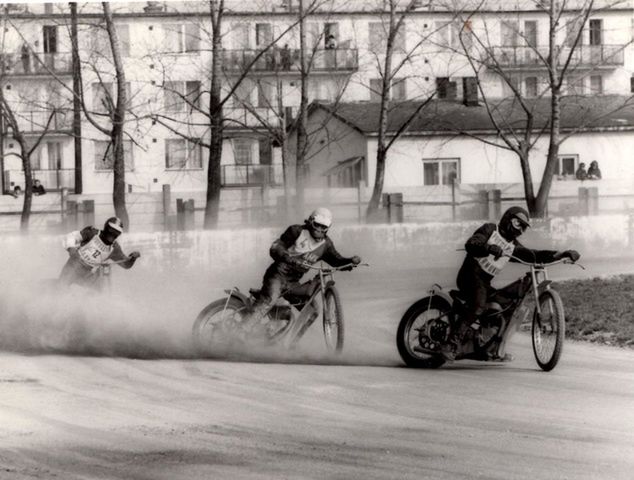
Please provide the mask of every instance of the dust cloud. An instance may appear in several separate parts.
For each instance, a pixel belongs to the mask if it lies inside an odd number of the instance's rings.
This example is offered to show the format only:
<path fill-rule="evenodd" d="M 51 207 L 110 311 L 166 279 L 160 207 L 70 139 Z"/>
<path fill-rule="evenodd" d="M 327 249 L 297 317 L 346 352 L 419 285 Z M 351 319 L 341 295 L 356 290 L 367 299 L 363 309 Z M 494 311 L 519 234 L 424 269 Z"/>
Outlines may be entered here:
<path fill-rule="evenodd" d="M 68 256 L 59 242 L 27 237 L 17 237 L 9 241 L 2 239 L 5 267 L 9 273 L 0 282 L 0 349 L 23 354 L 52 354 L 98 356 L 113 356 L 144 359 L 200 358 L 192 342 L 192 327 L 197 314 L 210 302 L 226 295 L 223 290 L 238 286 L 244 293 L 251 287 L 259 288 L 264 271 L 270 260 L 267 247 L 249 268 L 217 269 L 208 266 L 172 265 L 168 271 L 155 260 L 164 256 L 141 251 L 142 256 L 132 269 L 128 270 L 113 266 L 110 290 L 100 292 L 74 285 L 63 289 L 55 281 Z M 418 285 L 406 286 L 407 296 L 405 301 L 398 299 L 405 283 L 401 268 L 392 268 L 393 279 L 389 281 L 395 298 L 385 299 L 380 279 L 385 280 L 385 257 L 367 245 L 336 245 L 343 254 L 360 253 L 369 264 L 375 261 L 379 268 L 371 267 L 338 274 L 336 280 L 342 297 L 346 320 L 346 338 L 343 355 L 333 356 L 326 350 L 320 318 L 316 321 L 293 349 L 287 350 L 280 346 L 264 346 L 259 343 L 236 345 L 206 354 L 204 358 L 249 362 L 357 365 L 393 365 L 398 363 L 394 340 L 397 323 L 410 298 L 418 294 Z M 137 248 L 131 241 L 122 238 L 122 245 L 126 253 Z"/>

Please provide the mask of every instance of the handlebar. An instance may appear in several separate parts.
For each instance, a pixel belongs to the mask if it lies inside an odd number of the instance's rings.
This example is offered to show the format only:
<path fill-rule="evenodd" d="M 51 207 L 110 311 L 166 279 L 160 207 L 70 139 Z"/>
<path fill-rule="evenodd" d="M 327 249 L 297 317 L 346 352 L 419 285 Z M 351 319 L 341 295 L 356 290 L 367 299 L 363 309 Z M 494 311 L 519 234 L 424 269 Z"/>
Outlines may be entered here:
<path fill-rule="evenodd" d="M 306 266 L 310 269 L 320 271 L 324 273 L 338 271 L 355 268 L 359 266 L 370 266 L 366 263 L 355 264 L 351 263 L 345 265 L 337 267 L 324 267 L 320 265 L 319 266 L 311 265 Z"/>
<path fill-rule="evenodd" d="M 508 257 L 518 263 L 528 266 L 533 266 L 539 268 L 543 268 L 555 265 L 561 263 L 565 264 L 576 265 L 585 270 L 584 266 L 575 262 L 574 262 L 567 258 L 563 258 L 556 260 L 552 262 L 543 263 L 533 262 L 527 262 L 513 255 L 503 255 Z"/>

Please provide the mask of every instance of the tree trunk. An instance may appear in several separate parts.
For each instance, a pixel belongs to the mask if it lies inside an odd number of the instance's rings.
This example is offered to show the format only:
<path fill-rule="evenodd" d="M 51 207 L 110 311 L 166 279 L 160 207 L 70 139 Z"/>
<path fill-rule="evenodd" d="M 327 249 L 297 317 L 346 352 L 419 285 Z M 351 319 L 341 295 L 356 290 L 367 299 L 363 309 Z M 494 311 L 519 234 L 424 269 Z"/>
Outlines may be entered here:
<path fill-rule="evenodd" d="M 123 139 L 125 116 L 125 112 L 127 104 L 126 81 L 125 74 L 121 57 L 121 49 L 118 34 L 113 22 L 110 6 L 108 2 L 102 2 L 113 58 L 116 75 L 117 85 L 117 99 L 112 118 L 111 145 L 112 143 L 114 161 L 113 170 L 114 177 L 113 186 L 113 202 L 116 216 L 120 217 L 127 229 L 129 226 L 129 217 L 127 211 L 125 197 L 125 158 L 123 146 Z"/>
<path fill-rule="evenodd" d="M 26 141 L 23 137 L 17 140 L 20 145 L 24 175 L 25 183 L 23 207 L 22 209 L 20 221 L 20 230 L 23 232 L 27 232 L 29 228 L 29 224 L 32 207 L 32 189 L 33 185 L 32 178 L 32 170 L 30 161 L 30 157 Z"/>
<path fill-rule="evenodd" d="M 210 85 L 210 102 L 209 107 L 210 129 L 210 146 L 207 179 L 207 186 L 204 225 L 204 229 L 212 229 L 217 227 L 220 207 L 221 177 L 221 163 L 224 133 L 223 128 L 223 112 L 221 98 L 221 83 L 222 37 L 221 26 L 224 7 L 224 1 L 210 0 L 210 10 L 212 25 L 212 67 Z"/>
<path fill-rule="evenodd" d="M 298 112 L 297 125 L 296 166 L 296 209 L 300 215 L 304 212 L 305 194 L 304 189 L 305 187 L 306 153 L 308 142 L 306 127 L 307 121 L 307 106 L 308 102 L 307 89 L 307 77 L 308 75 L 306 61 L 306 42 L 305 21 L 303 7 L 303 0 L 299 0 L 298 5 L 300 40 L 300 103 Z"/>
<path fill-rule="evenodd" d="M 540 187 L 536 199 L 534 216 L 539 217 L 543 217 L 547 215 L 548 199 L 550 192 L 554 175 L 556 171 L 558 163 L 558 156 L 560 140 L 560 94 L 559 90 L 555 88 L 552 92 L 551 101 L 551 119 L 549 145 L 546 164 Z"/>
<path fill-rule="evenodd" d="M 72 67 L 73 73 L 73 128 L 75 177 L 74 186 L 74 193 L 79 194 L 83 193 L 82 160 L 81 113 L 81 94 L 82 96 L 80 71 L 81 67 L 78 48 L 78 35 L 77 6 L 76 2 L 70 2 L 71 22 Z"/>

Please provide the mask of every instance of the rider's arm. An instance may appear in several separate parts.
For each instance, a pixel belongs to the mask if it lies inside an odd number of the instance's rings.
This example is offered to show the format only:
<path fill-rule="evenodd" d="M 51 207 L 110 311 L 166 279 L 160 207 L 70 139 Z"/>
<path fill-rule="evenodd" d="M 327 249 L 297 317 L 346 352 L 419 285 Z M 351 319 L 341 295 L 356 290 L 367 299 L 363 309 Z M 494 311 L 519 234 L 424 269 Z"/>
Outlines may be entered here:
<path fill-rule="evenodd" d="M 475 257 L 484 257 L 489 255 L 487 241 L 496 228 L 495 224 L 491 223 L 487 223 L 478 228 L 465 244 L 465 249 L 470 256 Z"/>
<path fill-rule="evenodd" d="M 512 255 L 526 262 L 535 263 L 548 263 L 558 260 L 557 252 L 552 250 L 540 250 L 530 249 L 525 247 L 520 243 L 516 241 L 516 245 Z M 514 261 L 512 257 L 510 261 Z"/>
<path fill-rule="evenodd" d="M 72 247 L 72 249 L 76 249 L 88 241 L 99 231 L 90 226 L 84 228 L 80 231 L 75 231 L 71 232 L 64 237 L 63 243 L 63 247 L 69 252 Z"/>
<path fill-rule="evenodd" d="M 270 255 L 276 262 L 288 262 L 291 258 L 289 251 L 289 249 L 295 242 L 301 233 L 302 229 L 302 225 L 292 225 L 286 229 L 284 233 L 277 239 L 273 243 L 270 249 Z"/>
<path fill-rule="evenodd" d="M 125 255 L 120 245 L 115 241 L 113 244 L 113 250 L 109 258 L 111 260 L 115 262 L 120 262 L 119 265 L 123 268 L 127 269 L 131 268 L 134 264 L 137 258 L 136 256 L 132 256 Z"/>
<path fill-rule="evenodd" d="M 324 252 L 322 256 L 322 260 L 334 267 L 339 267 L 353 263 L 352 257 L 345 257 L 340 254 L 336 249 L 332 240 L 328 237 L 326 237 L 326 247 Z"/>

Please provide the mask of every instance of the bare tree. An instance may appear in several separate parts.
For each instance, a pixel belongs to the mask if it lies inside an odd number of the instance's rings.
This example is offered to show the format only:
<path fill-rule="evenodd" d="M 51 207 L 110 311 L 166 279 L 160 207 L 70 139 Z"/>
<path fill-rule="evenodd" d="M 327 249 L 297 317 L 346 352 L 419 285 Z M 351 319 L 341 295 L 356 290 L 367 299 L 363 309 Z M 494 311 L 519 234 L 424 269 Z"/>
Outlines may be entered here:
<path fill-rule="evenodd" d="M 385 50 L 380 52 L 381 57 L 377 56 L 377 65 L 381 77 L 379 118 L 378 131 L 375 181 L 371 198 L 368 205 L 366 215 L 368 219 L 373 218 L 378 210 L 383 189 L 386 163 L 388 151 L 408 128 L 412 122 L 434 97 L 433 93 L 419 103 L 417 107 L 397 125 L 395 131 L 388 133 L 390 113 L 399 105 L 390 104 L 390 94 L 393 81 L 405 64 L 415 53 L 427 37 L 420 38 L 399 60 L 395 62 L 395 44 L 398 36 L 402 34 L 405 21 L 409 13 L 418 3 L 414 0 L 409 1 L 402 9 L 400 0 L 387 0 L 383 2 L 387 8 L 387 16 L 384 20 L 383 25 L 385 37 Z"/>
<path fill-rule="evenodd" d="M 540 217 L 546 214 L 548 197 L 558 165 L 558 155 L 561 144 L 574 133 L 631 102 L 630 97 L 616 107 L 612 102 L 609 106 L 610 110 L 588 111 L 579 119 L 578 126 L 562 134 L 561 121 L 562 96 L 565 82 L 571 83 L 597 68 L 614 61 L 622 54 L 627 43 L 617 48 L 609 48 L 599 45 L 582 49 L 582 38 L 590 16 L 623 3 L 617 0 L 597 7 L 594 0 L 581 0 L 573 3 L 566 0 L 561 2 L 532 0 L 533 9 L 540 11 L 548 20 L 548 38 L 546 47 L 541 47 L 532 32 L 521 32 L 516 22 L 502 20 L 504 28 L 514 36 L 516 45 L 500 45 L 490 27 L 483 21 L 479 28 L 474 25 L 486 1 L 484 0 L 469 12 L 461 11 L 456 12 L 462 19 L 460 34 L 461 49 L 475 74 L 478 82 L 478 89 L 492 126 L 497 133 L 496 139 L 486 135 L 475 135 L 470 132 L 461 132 L 491 145 L 509 150 L 516 154 L 520 162 L 523 179 L 526 202 L 531 215 Z M 532 62 L 532 68 L 540 68 L 545 72 L 544 85 L 540 92 L 537 82 L 530 87 L 536 91 L 528 92 L 519 84 L 515 72 L 518 64 L 528 58 Z M 534 191 L 531 169 L 531 151 L 541 137 L 548 137 L 548 154 L 538 191 Z M 496 75 L 511 93 L 510 97 L 502 98 L 489 94 L 483 84 L 487 70 Z M 595 56 L 591 48 L 601 48 L 600 54 Z"/>

